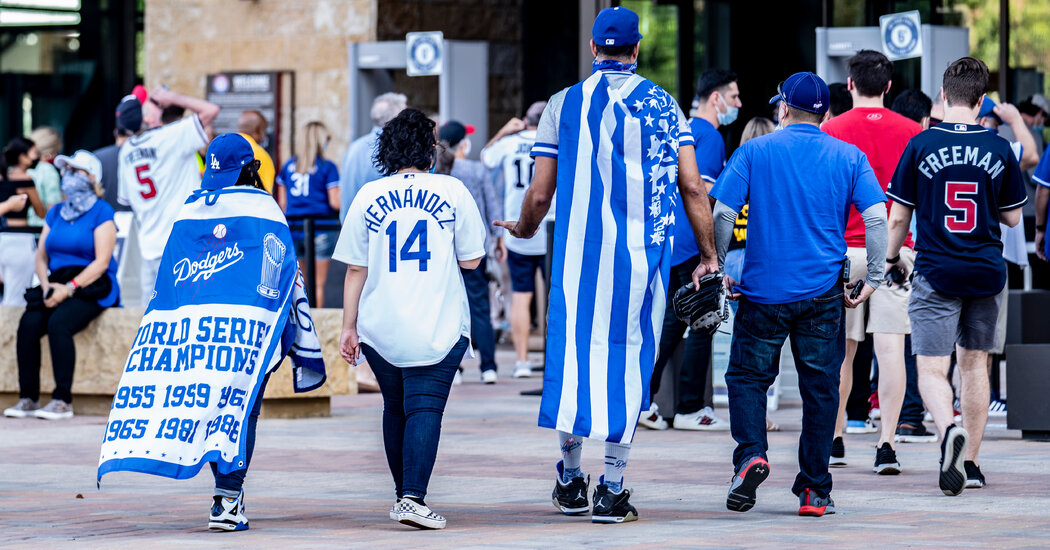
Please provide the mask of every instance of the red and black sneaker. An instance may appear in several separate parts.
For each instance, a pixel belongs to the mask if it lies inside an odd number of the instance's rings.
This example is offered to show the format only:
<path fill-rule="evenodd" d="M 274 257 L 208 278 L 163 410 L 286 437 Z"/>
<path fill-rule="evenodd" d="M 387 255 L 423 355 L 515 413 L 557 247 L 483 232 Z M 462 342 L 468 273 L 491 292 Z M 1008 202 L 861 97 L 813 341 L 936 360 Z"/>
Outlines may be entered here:
<path fill-rule="evenodd" d="M 727 498 L 727 508 L 732 511 L 745 512 L 751 509 L 755 505 L 757 488 L 768 476 L 770 469 L 768 461 L 761 457 L 754 457 L 734 475 Z"/>
<path fill-rule="evenodd" d="M 829 514 L 834 514 L 835 510 L 834 503 L 830 496 L 822 496 L 808 488 L 799 494 L 800 506 L 798 514 L 801 516 L 809 516 L 818 517 Z"/>

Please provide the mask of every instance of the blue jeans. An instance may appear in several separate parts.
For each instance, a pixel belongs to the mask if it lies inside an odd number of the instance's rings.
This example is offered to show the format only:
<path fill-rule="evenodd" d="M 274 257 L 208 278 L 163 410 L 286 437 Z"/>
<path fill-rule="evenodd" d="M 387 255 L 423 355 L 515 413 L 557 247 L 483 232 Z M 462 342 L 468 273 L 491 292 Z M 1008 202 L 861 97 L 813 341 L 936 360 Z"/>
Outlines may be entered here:
<path fill-rule="evenodd" d="M 390 364 L 375 350 L 364 343 L 361 348 L 379 384 L 384 403 L 383 422 L 384 445 L 389 467 L 394 478 L 397 498 L 407 495 L 421 498 L 425 497 L 436 457 L 443 413 L 455 373 L 468 345 L 468 340 L 462 336 L 445 358 L 436 365 L 400 368 Z"/>
<path fill-rule="evenodd" d="M 923 422 L 925 410 L 918 386 L 916 359 L 911 350 L 911 338 L 909 334 L 905 339 L 905 348 L 906 390 L 898 424 L 905 423 L 918 427 Z"/>
<path fill-rule="evenodd" d="M 246 474 L 252 457 L 254 449 L 257 423 L 260 413 L 265 387 L 268 381 L 269 374 L 266 374 L 253 407 L 246 419 L 244 428 L 241 432 L 242 436 L 246 438 L 246 447 L 245 468 L 225 474 L 219 473 L 215 462 L 210 463 L 215 480 L 215 494 L 228 497 L 233 499 L 241 492 Z"/>
<path fill-rule="evenodd" d="M 496 370 L 497 366 L 495 362 L 495 337 L 490 314 L 490 302 L 488 280 L 486 274 L 486 259 L 482 258 L 481 262 L 477 268 L 472 270 L 461 269 L 469 304 L 471 319 L 471 327 L 472 339 L 481 357 L 480 369 L 483 371 Z"/>
<path fill-rule="evenodd" d="M 791 348 L 799 378 L 799 387 L 803 402 L 803 420 L 798 454 L 800 471 L 791 490 L 797 495 L 807 488 L 826 497 L 832 489 L 832 479 L 828 467 L 838 406 L 839 371 L 845 354 L 843 291 L 841 285 L 835 284 L 832 288 L 814 298 L 783 304 L 760 304 L 742 298 L 735 322 L 729 365 L 726 376 L 731 420 L 731 432 L 738 445 L 733 454 L 734 467 L 738 469 L 754 456 L 766 457 L 768 446 L 766 434 L 766 392 L 778 373 L 777 358 L 786 338 L 790 336 Z"/>

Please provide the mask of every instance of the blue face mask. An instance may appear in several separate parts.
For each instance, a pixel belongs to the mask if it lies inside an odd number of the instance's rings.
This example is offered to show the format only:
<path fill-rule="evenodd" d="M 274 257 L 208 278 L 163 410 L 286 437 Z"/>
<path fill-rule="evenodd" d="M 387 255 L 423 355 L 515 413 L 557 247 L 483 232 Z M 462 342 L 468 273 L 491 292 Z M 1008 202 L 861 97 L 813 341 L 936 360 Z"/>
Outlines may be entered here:
<path fill-rule="evenodd" d="M 65 174 L 61 182 L 61 189 L 66 198 L 60 210 L 61 217 L 67 221 L 73 221 L 92 208 L 98 199 L 95 193 L 93 184 L 87 176 L 80 172 L 73 171 Z"/>
<path fill-rule="evenodd" d="M 635 72 L 637 68 L 637 64 L 625 64 L 616 60 L 608 59 L 599 61 L 597 59 L 592 62 L 592 74 L 601 70 L 609 70 L 631 72 Z"/>
<path fill-rule="evenodd" d="M 726 109 L 726 113 L 718 112 L 717 117 L 719 124 L 724 126 L 733 123 L 737 118 L 739 109 L 736 107 L 730 107 L 720 95 L 721 102 L 722 102 Z"/>

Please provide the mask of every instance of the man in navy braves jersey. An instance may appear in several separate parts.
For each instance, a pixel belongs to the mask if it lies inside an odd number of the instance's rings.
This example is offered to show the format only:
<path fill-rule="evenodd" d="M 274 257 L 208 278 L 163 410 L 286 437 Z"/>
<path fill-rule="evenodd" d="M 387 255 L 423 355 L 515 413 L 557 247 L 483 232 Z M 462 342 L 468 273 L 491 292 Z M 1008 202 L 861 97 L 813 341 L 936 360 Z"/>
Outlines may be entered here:
<path fill-rule="evenodd" d="M 988 70 L 982 61 L 966 56 L 949 65 L 943 76 L 944 121 L 910 140 L 886 193 L 895 202 L 890 213 L 890 242 L 887 254 L 887 271 L 903 265 L 899 254 L 914 210 L 917 214 L 916 257 L 909 311 L 913 331 L 912 348 L 917 357 L 920 391 L 942 436 L 939 486 L 946 495 L 957 495 L 963 491 L 969 477 L 981 477 L 977 455 L 988 413 L 989 389 L 986 368 L 988 350 L 995 346 L 996 326 L 1001 291 L 1006 282 L 999 223 L 1014 227 L 1021 220 L 1021 208 L 1027 200 L 1018 163 L 1008 142 L 975 124 L 988 82 Z M 956 350 L 962 378 L 962 407 L 965 429 L 953 423 L 952 390 L 947 377 L 951 353 Z"/>

